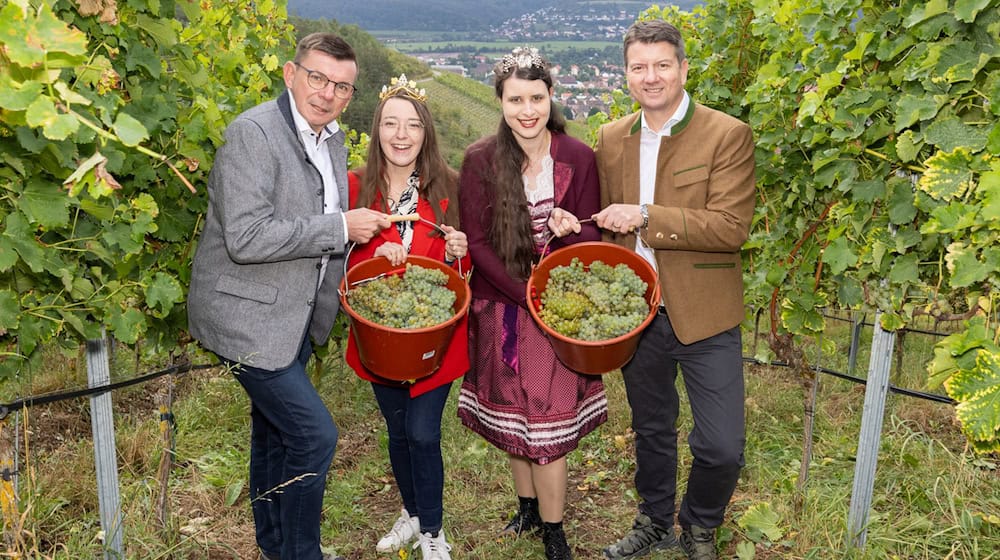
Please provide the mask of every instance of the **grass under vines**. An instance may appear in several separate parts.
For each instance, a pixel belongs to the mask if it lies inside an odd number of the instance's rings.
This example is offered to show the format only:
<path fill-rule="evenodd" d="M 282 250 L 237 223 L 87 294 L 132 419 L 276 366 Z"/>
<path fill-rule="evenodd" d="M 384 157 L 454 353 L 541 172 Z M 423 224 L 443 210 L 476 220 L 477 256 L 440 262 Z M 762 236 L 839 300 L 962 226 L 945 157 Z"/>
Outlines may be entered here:
<path fill-rule="evenodd" d="M 914 559 L 1000 559 L 1000 478 L 997 459 L 969 456 L 949 405 L 889 394 L 865 550 L 850 549 L 845 543 L 845 530 L 865 388 L 823 375 L 818 393 L 813 456 L 805 492 L 795 491 L 801 455 L 803 391 L 786 368 L 747 366 L 747 462 L 720 536 L 725 557 L 787 558 Z M 248 403 L 244 393 L 224 371 L 210 370 L 180 376 L 172 388 L 167 379 L 114 393 L 126 558 L 253 559 L 253 530 L 245 484 L 248 455 Z M 34 407 L 3 424 L 0 442 L 10 444 L 15 426 L 19 431 L 19 514 L 5 517 L 5 549 L 7 556 L 31 558 L 94 558 L 101 551 L 92 444 L 86 400 Z M 374 542 L 398 515 L 398 500 L 386 457 L 384 428 L 368 384 L 355 377 L 333 354 L 316 378 L 341 430 L 341 440 L 328 483 L 323 524 L 324 540 L 351 559 L 376 558 Z M 516 503 L 504 456 L 461 426 L 455 415 L 457 385 L 446 408 L 443 430 L 446 462 L 445 528 L 456 558 L 479 559 L 498 558 L 543 559 L 542 546 L 535 540 L 497 542 L 495 534 Z M 609 422 L 587 437 L 570 457 L 570 492 L 566 515 L 567 534 L 578 558 L 599 558 L 601 549 L 626 531 L 635 512 L 633 442 L 620 374 L 605 375 L 611 410 Z M 40 370 L 0 384 L 3 395 L 35 394 L 81 384 L 82 359 L 53 352 Z M 164 447 L 155 400 L 170 391 L 175 395 L 176 457 L 169 479 L 168 511 L 165 526 L 157 522 L 157 467 Z M 921 389 L 931 341 L 911 334 L 903 352 L 903 367 L 892 375 L 894 384 Z M 831 326 L 821 355 L 816 348 L 807 349 L 824 367 L 843 368 L 848 328 Z M 745 524 L 744 514 L 760 507 L 772 512 L 778 532 L 773 541 Z M 115 364 L 116 376 L 128 377 L 137 371 L 133 356 L 121 349 Z M 682 411 L 681 442 L 689 428 L 690 416 Z M 680 557 L 670 552 L 650 555 L 653 560 Z M 864 352 L 858 362 L 862 377 L 868 365 Z M 691 459 L 682 446 L 682 473 Z"/>

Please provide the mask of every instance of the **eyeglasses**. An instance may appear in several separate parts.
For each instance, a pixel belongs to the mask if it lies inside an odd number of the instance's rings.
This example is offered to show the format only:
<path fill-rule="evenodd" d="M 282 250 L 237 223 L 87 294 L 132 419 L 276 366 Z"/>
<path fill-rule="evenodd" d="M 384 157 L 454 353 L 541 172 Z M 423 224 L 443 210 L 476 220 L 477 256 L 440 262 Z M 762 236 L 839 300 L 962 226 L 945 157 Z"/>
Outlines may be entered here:
<path fill-rule="evenodd" d="M 411 134 L 416 134 L 422 132 L 424 129 L 424 124 L 417 120 L 409 120 L 401 125 Z M 385 120 L 380 123 L 380 127 L 388 133 L 395 134 L 400 127 L 401 123 L 395 120 Z"/>
<path fill-rule="evenodd" d="M 331 80 L 326 76 L 323 73 L 309 69 L 300 64 L 295 62 L 296 66 L 306 71 L 307 75 L 307 82 L 310 87 L 315 90 L 324 90 L 329 84 L 333 84 L 335 96 L 344 99 L 351 98 L 357 89 L 353 84 L 346 82 L 339 82 Z"/>

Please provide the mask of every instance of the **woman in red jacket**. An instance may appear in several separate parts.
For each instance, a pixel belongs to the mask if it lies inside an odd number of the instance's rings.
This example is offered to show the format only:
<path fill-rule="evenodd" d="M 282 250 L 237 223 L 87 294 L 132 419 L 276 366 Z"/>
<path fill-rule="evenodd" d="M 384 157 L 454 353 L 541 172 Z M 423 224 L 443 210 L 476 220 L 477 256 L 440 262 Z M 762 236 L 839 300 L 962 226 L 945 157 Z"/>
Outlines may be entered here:
<path fill-rule="evenodd" d="M 458 224 L 457 175 L 441 156 L 425 93 L 403 75 L 382 90 L 373 120 L 366 167 L 349 174 L 351 208 L 369 207 L 391 215 L 418 215 L 425 220 L 440 225 L 445 234 L 423 221 L 399 221 L 368 243 L 353 248 L 348 266 L 372 257 L 385 257 L 394 265 L 402 264 L 410 254 L 441 260 L 463 270 L 469 270 L 468 247 L 465 234 L 449 224 Z M 353 332 L 349 336 L 346 358 L 359 377 L 370 381 L 388 429 L 390 462 L 403 502 L 402 514 L 376 546 L 379 553 L 395 552 L 416 538 L 425 560 L 450 560 L 450 548 L 442 528 L 444 471 L 440 443 L 442 414 L 453 381 L 468 370 L 467 321 L 464 317 L 458 324 L 438 370 L 411 383 L 402 383 L 380 377 L 362 366 Z"/>

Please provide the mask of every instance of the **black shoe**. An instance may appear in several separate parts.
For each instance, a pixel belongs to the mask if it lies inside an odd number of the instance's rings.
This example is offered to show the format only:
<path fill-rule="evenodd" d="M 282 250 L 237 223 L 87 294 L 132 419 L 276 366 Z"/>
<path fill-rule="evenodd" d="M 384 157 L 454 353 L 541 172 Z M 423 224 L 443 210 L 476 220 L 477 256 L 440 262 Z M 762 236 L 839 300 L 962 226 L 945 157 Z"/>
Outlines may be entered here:
<path fill-rule="evenodd" d="M 538 503 L 537 498 L 527 498 L 519 497 L 519 509 L 514 515 L 510 521 L 500 533 L 500 537 L 518 537 L 522 535 L 535 535 L 542 529 L 542 523 L 538 508 Z"/>
<path fill-rule="evenodd" d="M 543 523 L 543 540 L 546 557 L 546 560 L 573 560 L 572 552 L 566 540 L 565 534 L 562 527 L 562 523 Z"/>
<path fill-rule="evenodd" d="M 500 537 L 518 537 L 524 535 L 537 535 L 541 528 L 541 521 L 539 517 L 530 514 L 522 511 L 518 511 L 514 515 L 511 520 L 500 533 Z"/>
<path fill-rule="evenodd" d="M 680 539 L 680 544 L 689 560 L 718 560 L 715 543 L 715 529 L 707 529 L 693 525 L 687 528 L 682 528 Z"/>
<path fill-rule="evenodd" d="M 623 560 L 641 557 L 653 550 L 661 550 L 679 546 L 677 539 L 672 528 L 663 527 L 653 522 L 647 515 L 640 513 L 635 519 L 631 531 L 616 543 L 604 549 L 604 558 L 608 560 Z"/>

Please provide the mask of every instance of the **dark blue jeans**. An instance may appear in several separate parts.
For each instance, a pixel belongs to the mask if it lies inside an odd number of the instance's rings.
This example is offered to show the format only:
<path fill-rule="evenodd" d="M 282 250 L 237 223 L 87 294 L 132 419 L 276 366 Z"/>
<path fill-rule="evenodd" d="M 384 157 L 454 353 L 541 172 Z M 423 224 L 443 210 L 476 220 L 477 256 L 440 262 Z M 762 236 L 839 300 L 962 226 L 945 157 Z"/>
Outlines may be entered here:
<path fill-rule="evenodd" d="M 408 387 L 396 387 L 372 383 L 375 396 L 386 422 L 389 439 L 388 448 L 391 465 L 404 506 L 410 514 L 419 516 L 421 532 L 437 532 L 442 528 L 444 470 L 441 449 L 441 421 L 444 407 L 450 391 L 451 383 L 442 386 L 411 399 Z"/>
<path fill-rule="evenodd" d="M 674 521 L 678 448 L 677 420 L 679 413 L 679 397 L 675 384 L 679 365 L 687 393 L 693 420 L 693 429 L 687 438 L 693 458 L 686 491 L 677 518 L 682 527 L 693 525 L 714 529 L 722 524 L 726 508 L 735 489 L 744 460 L 745 431 L 744 408 L 744 385 L 740 331 L 738 326 L 701 341 L 686 345 L 677 340 L 667 316 L 661 311 L 642 334 L 636 353 L 622 371 L 636 436 L 636 488 L 642 502 L 638 508 L 661 526 L 672 527 Z"/>
<path fill-rule="evenodd" d="M 311 353 L 311 343 L 305 341 L 296 360 L 285 370 L 271 371 L 228 362 L 235 367 L 233 374 L 251 398 L 250 495 L 255 524 L 257 544 L 266 555 L 284 560 L 321 560 L 320 539 L 320 520 L 327 473 L 333 458 L 338 437 L 338 430 L 327 408 L 309 379 L 305 367 Z"/>

